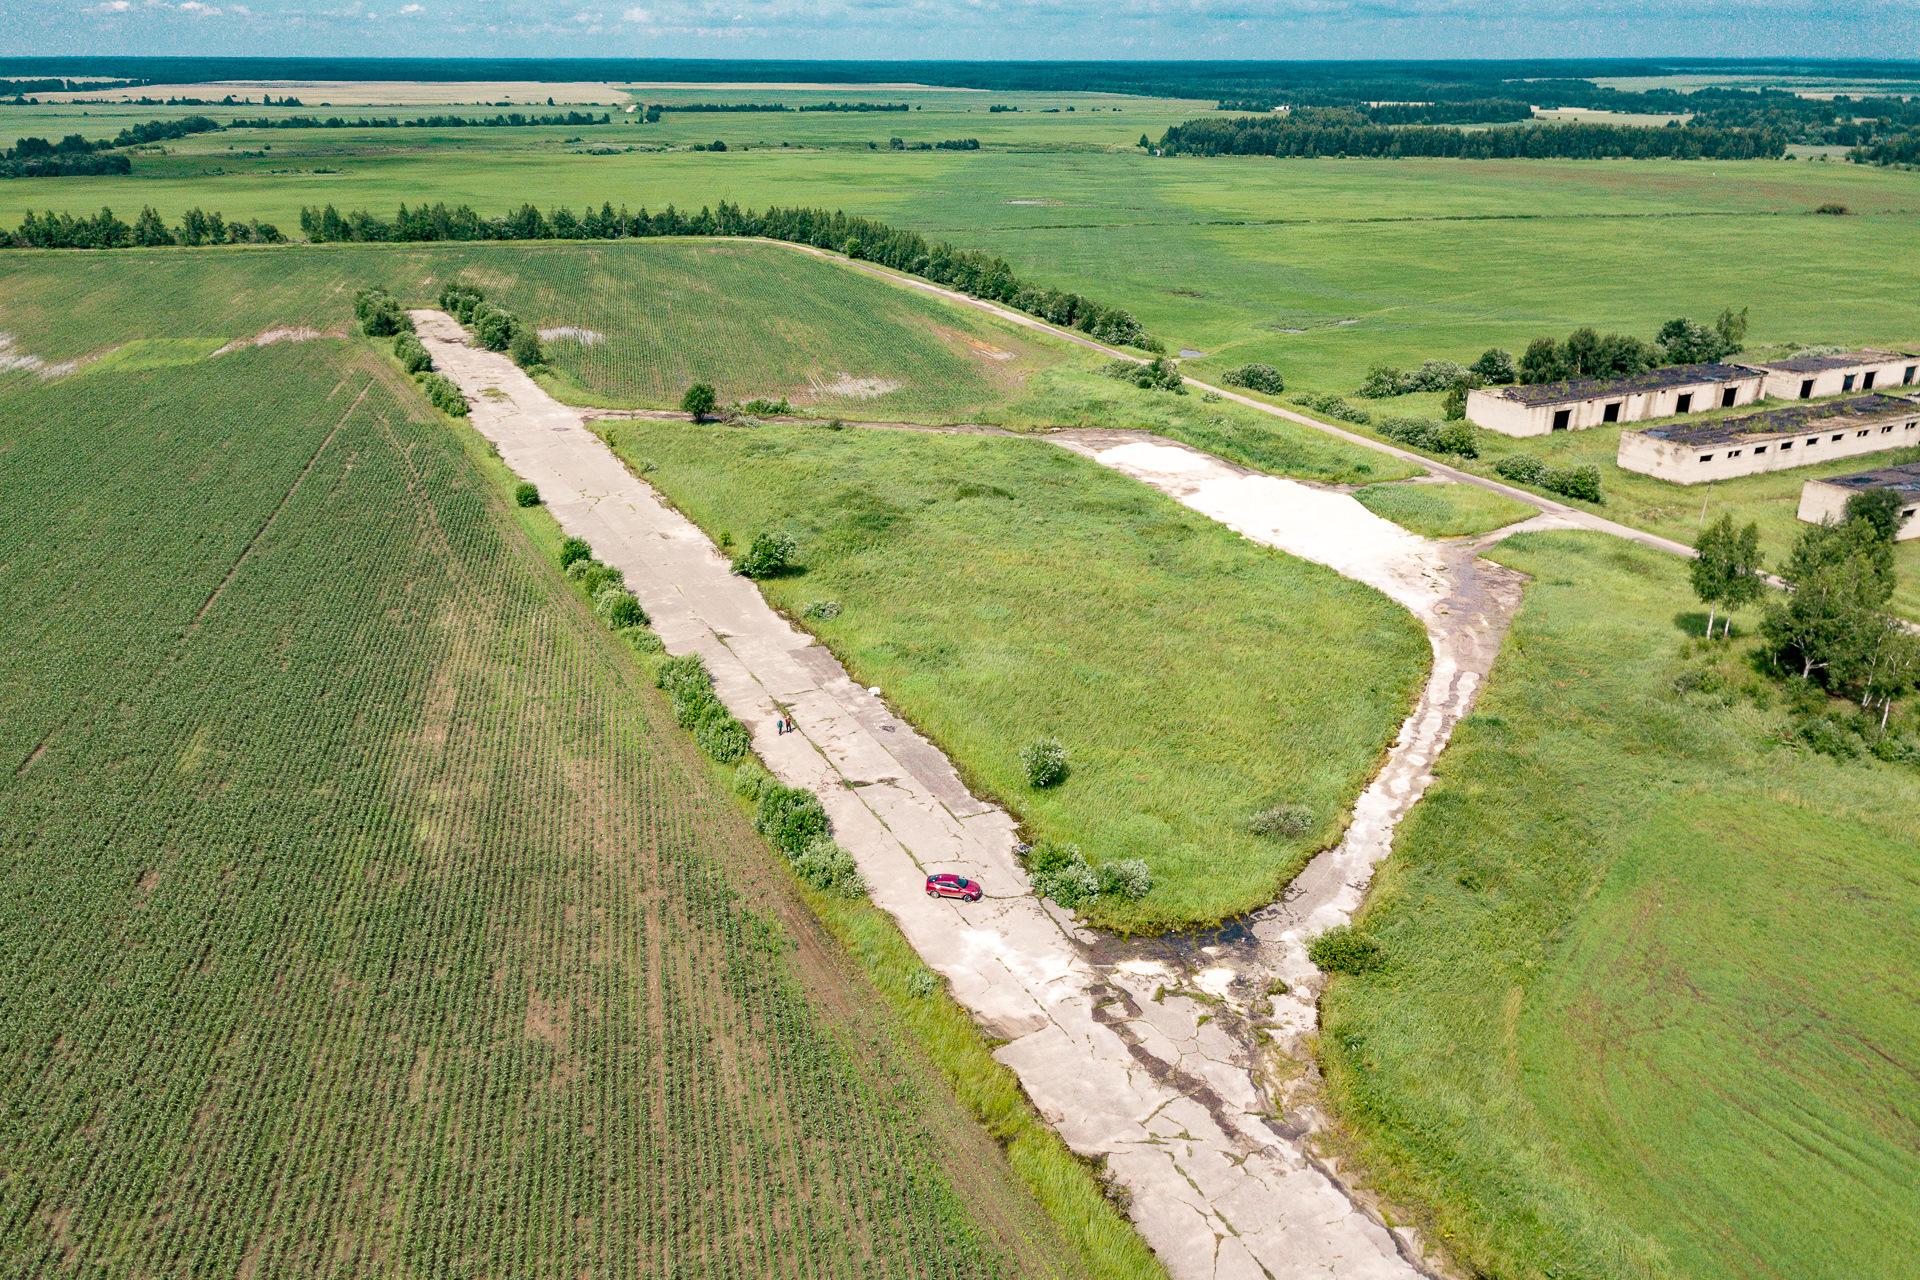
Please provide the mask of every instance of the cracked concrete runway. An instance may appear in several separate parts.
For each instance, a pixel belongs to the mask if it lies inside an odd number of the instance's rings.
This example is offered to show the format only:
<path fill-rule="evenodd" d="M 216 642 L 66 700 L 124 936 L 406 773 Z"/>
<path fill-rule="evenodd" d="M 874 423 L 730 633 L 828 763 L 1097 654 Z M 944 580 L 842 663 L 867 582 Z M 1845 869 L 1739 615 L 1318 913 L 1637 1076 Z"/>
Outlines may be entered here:
<path fill-rule="evenodd" d="M 968 795 L 946 757 L 842 671 L 830 654 L 778 616 L 695 527 L 667 506 L 583 426 L 582 411 L 562 406 L 504 357 L 470 348 L 460 327 L 440 312 L 416 311 L 413 318 L 436 366 L 457 382 L 472 406 L 472 422 L 517 474 L 535 483 L 559 524 L 623 571 L 670 653 L 701 652 L 723 700 L 752 733 L 756 752 L 781 779 L 816 791 L 873 887 L 873 898 L 992 1037 L 1038 1109 L 1078 1154 L 1103 1160 L 1137 1227 L 1177 1280 L 1339 1276 L 1370 1280 L 1426 1275 L 1417 1238 L 1385 1226 L 1311 1149 L 1311 1108 L 1274 1095 L 1256 1025 L 1265 1017 L 1287 1038 L 1311 1027 L 1317 976 L 1305 962 L 1303 938 L 1350 914 L 1396 820 L 1416 798 L 1449 728 L 1470 702 L 1504 625 L 1502 587 L 1468 546 L 1425 542 L 1380 521 L 1373 550 L 1345 568 L 1413 607 L 1435 638 L 1436 670 L 1380 777 L 1366 792 L 1346 841 L 1311 864 L 1300 896 L 1195 948 L 1175 939 L 1128 944 L 1094 934 L 1028 891 L 1009 815 Z M 1087 436 L 1062 442 L 1131 473 L 1249 536 L 1287 550 L 1323 543 L 1333 500 L 1364 512 L 1352 499 L 1245 473 L 1189 449 L 1179 458 Z M 980 878 L 990 896 L 972 905 L 924 897 L 923 875 L 943 869 Z M 1263 974 L 1281 972 L 1295 991 L 1265 1012 Z M 784 713 L 801 732 L 775 734 Z"/>

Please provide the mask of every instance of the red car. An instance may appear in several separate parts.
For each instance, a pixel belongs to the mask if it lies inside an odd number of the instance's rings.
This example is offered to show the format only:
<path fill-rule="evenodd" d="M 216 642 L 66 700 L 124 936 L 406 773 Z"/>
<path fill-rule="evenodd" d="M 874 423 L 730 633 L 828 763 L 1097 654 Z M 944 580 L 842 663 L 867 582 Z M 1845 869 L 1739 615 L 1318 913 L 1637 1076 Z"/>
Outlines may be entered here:
<path fill-rule="evenodd" d="M 982 885 L 954 873 L 941 873 L 926 878 L 926 891 L 929 897 L 940 898 L 955 898 L 970 902 L 979 900 L 983 892 Z"/>

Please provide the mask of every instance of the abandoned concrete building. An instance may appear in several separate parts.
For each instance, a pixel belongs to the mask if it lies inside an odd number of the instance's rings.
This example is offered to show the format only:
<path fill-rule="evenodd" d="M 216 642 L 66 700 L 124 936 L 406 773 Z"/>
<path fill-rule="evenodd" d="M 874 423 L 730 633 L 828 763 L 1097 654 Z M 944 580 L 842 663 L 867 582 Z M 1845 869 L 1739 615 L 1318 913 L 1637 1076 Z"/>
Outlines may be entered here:
<path fill-rule="evenodd" d="M 1621 469 L 1687 485 L 1747 475 L 1920 444 L 1920 405 L 1902 397 L 1876 393 L 1842 400 L 1784 407 L 1692 425 L 1675 425 L 1621 432 L 1616 462 Z"/>
<path fill-rule="evenodd" d="M 1803 485 L 1797 515 L 1800 520 L 1815 524 L 1828 519 L 1838 522 L 1844 517 L 1847 500 L 1856 493 L 1878 489 L 1890 490 L 1902 498 L 1901 519 L 1895 535 L 1897 541 L 1920 536 L 1920 522 L 1913 518 L 1920 508 L 1920 463 L 1910 463 L 1887 468 L 1822 479 L 1807 480 Z"/>
<path fill-rule="evenodd" d="M 1912 352 L 1865 349 L 1848 352 L 1753 363 L 1750 367 L 1764 372 L 1764 394 L 1769 397 L 1785 399 L 1811 399 L 1915 384 L 1920 377 L 1920 357 Z"/>
<path fill-rule="evenodd" d="M 1764 376 L 1759 370 L 1723 363 L 1668 366 L 1633 376 L 1614 379 L 1583 379 L 1543 384 L 1504 386 L 1469 391 L 1465 417 L 1475 425 L 1513 436 L 1543 435 L 1562 430 L 1578 430 L 1607 424 L 1634 422 L 1750 403 L 1760 397 Z"/>

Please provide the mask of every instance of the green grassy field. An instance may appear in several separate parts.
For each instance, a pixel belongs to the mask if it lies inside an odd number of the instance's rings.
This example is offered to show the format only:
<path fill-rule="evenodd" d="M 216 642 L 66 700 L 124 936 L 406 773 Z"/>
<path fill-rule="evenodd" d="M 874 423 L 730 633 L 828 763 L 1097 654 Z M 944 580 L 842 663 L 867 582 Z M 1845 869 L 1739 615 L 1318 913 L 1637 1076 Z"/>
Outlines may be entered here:
<path fill-rule="evenodd" d="M 1354 497 L 1369 510 L 1415 533 L 1430 537 L 1452 537 L 1483 533 L 1530 518 L 1538 510 L 1525 504 L 1464 484 L 1423 484 L 1375 484 L 1356 491 Z"/>
<path fill-rule="evenodd" d="M 833 599 L 844 609 L 835 619 L 803 618 L 863 683 L 874 684 L 950 753 L 972 785 L 1008 803 L 1034 834 L 1082 843 L 1091 861 L 1145 857 L 1159 885 L 1137 906 L 1103 898 L 1098 919 L 1135 930 L 1212 920 L 1267 902 L 1343 824 L 1347 809 L 1391 740 L 1424 673 L 1428 649 L 1416 624 L 1386 598 L 1317 566 L 1257 547 L 1133 481 L 1042 441 L 901 432 L 637 422 L 602 425 L 630 464 L 657 463 L 647 477 L 708 532 L 742 545 L 764 527 L 794 533 L 806 571 L 762 584 L 770 601 L 798 617 L 809 602 Z M 1017 757 L 1024 744 L 1054 734 L 1070 748 L 1072 775 L 1046 792 L 1027 787 Z M 1252 813 L 1289 800 L 1312 808 L 1316 829 L 1305 839 L 1257 838 L 1245 826 Z"/>
<path fill-rule="evenodd" d="M 421 411 L 403 380 L 357 342 L 335 340 L 10 388 L 0 403 L 0 490 L 14 516 L 0 542 L 8 598 L 0 672 L 4 876 L 0 1163 L 1 1274 L 560 1275 L 1050 1276 L 1080 1274 L 1079 1246 L 1031 1207 L 1015 1174 L 870 993 L 758 889 L 745 901 L 732 886 L 782 874 L 631 665 L 524 530 L 545 516 L 508 510 L 483 475 L 485 453 Z M 1113 1274 L 1150 1275 L 1137 1243 L 1110 1252 Z"/>
<path fill-rule="evenodd" d="M 1057 115 L 932 109 L 907 113 L 928 137 L 980 136 L 983 152 L 886 152 L 883 139 L 906 128 L 897 117 L 801 115 L 670 116 L 663 126 L 603 126 L 679 146 L 724 135 L 760 148 L 716 153 L 680 149 L 601 156 L 573 154 L 599 137 L 591 127 L 547 138 L 541 130 L 276 132 L 271 153 L 241 156 L 248 143 L 229 134 L 182 141 L 180 155 L 141 163 L 134 178 L 16 180 L 0 186 L 0 224 L 15 226 L 26 209 L 157 206 L 171 218 L 195 204 L 296 229 L 300 205 L 330 203 L 388 214 L 399 202 L 464 201 L 491 215 L 520 203 L 697 207 L 717 201 L 838 207 L 1006 256 L 1024 277 L 1130 308 L 1173 347 L 1206 351 L 1197 374 L 1253 360 L 1275 363 L 1298 388 L 1350 391 L 1372 364 L 1473 356 L 1586 324 L 1649 335 L 1674 314 L 1710 316 L 1726 305 L 1751 308 L 1754 341 L 1912 342 L 1920 325 L 1915 302 L 1883 275 L 1914 237 L 1920 202 L 1911 174 L 1842 164 L 1751 162 L 1173 159 L 1148 157 L 1131 144 L 1194 112 L 1189 104 L 1141 100 L 1139 108 Z M 823 130 L 809 147 L 781 148 L 771 132 Z M 1810 210 L 1835 200 L 1860 216 L 1812 218 Z M 883 150 L 871 152 L 849 129 L 880 136 Z"/>
<path fill-rule="evenodd" d="M 1403 827 L 1361 923 L 1385 944 L 1387 966 L 1368 977 L 1335 979 L 1322 1003 L 1331 1096 L 1358 1139 L 1352 1152 L 1386 1193 L 1426 1206 L 1426 1225 L 1473 1269 L 1505 1276 L 1849 1277 L 1898 1274 L 1920 1217 L 1899 1190 L 1920 1176 L 1911 1066 L 1920 1043 L 1910 978 L 1920 954 L 1907 923 L 1920 906 L 1916 771 L 1869 760 L 1845 764 L 1786 745 L 1784 709 L 1759 706 L 1740 686 L 1765 687 L 1737 655 L 1683 657 L 1694 609 L 1680 564 L 1595 534 L 1534 534 L 1509 539 L 1493 555 L 1534 578 L 1506 649 L 1475 715 L 1460 725 L 1431 790 Z M 1681 672 L 1711 668 L 1723 683 L 1713 691 L 1676 693 Z"/>
<path fill-rule="evenodd" d="M 354 288 L 379 282 L 411 305 L 433 305 L 440 284 L 453 277 L 479 285 L 536 326 L 586 328 L 605 340 L 556 339 L 548 343 L 560 393 L 585 402 L 671 406 L 694 380 L 712 380 L 724 399 L 791 396 L 796 408 L 869 417 L 943 421 L 1001 418 L 1029 375 L 1075 353 L 1064 344 L 782 247 L 720 241 L 642 241 L 608 245 L 368 245 L 146 250 L 75 258 L 50 250 L 10 256 L 0 277 L 0 329 L 49 365 L 103 356 L 80 374 L 129 363 L 188 363 L 206 358 L 225 343 L 288 327 L 343 332 Z"/>

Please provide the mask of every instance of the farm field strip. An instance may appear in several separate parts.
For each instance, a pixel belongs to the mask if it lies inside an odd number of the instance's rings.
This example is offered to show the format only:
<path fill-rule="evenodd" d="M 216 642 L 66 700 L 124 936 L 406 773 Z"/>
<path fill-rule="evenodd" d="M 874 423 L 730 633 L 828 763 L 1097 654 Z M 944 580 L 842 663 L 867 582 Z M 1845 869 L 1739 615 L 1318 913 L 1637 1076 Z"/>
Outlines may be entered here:
<path fill-rule="evenodd" d="M 890 753 L 881 735 L 833 696 L 844 677 L 820 680 L 832 661 L 769 609 L 750 583 L 733 575 L 697 528 L 669 510 L 561 405 L 504 358 L 471 349 L 456 325 L 436 313 L 414 313 L 436 364 L 458 380 L 473 406 L 474 423 L 517 473 L 537 484 L 561 525 L 625 572 L 671 652 L 700 652 L 714 674 L 717 692 L 754 735 L 754 748 L 778 777 L 822 796 L 841 842 L 856 853 L 876 903 L 893 915 L 915 949 L 992 1032 L 1009 1040 L 995 1055 L 1016 1071 L 1039 1109 L 1081 1155 L 1106 1157 L 1109 1174 L 1130 1192 L 1133 1219 L 1177 1278 L 1227 1276 L 1259 1263 L 1279 1275 L 1337 1257 L 1367 1276 L 1414 1276 L 1399 1239 L 1349 1200 L 1302 1146 L 1264 1119 L 1265 1100 L 1241 1045 L 1211 1020 L 1211 1006 L 1185 995 L 1154 999 L 1155 979 L 1117 966 L 1095 973 L 1067 925 L 1030 893 L 1012 850 L 1012 823 L 997 809 L 963 818 L 936 798 L 942 788 Z M 923 897 L 919 880 L 931 870 L 954 870 L 983 880 L 991 896 L 971 908 Z M 1162 1057 L 1174 1075 L 1167 1085 L 1137 1070 L 1140 1050 Z M 775 734 L 773 723 L 789 705 L 801 733 Z M 1210 1188 L 1205 1206 L 1192 1203 L 1194 1186 Z M 1220 1099 L 1216 1106 L 1195 1102 L 1195 1092 Z"/>
<path fill-rule="evenodd" d="M 720 867 L 766 853 L 679 743 L 669 720 L 609 663 L 610 642 L 554 575 L 504 536 L 504 516 L 447 428 L 416 414 L 337 342 L 243 352 L 194 368 L 14 389 L 0 409 L 0 489 L 20 516 L 4 535 L 7 756 L 0 829 L 9 848 L 0 1019 L 8 1028 L 0 1101 L 18 1121 L 0 1136 L 0 1276 L 212 1270 L 307 1275 L 664 1275 L 906 1276 L 962 1280 L 1004 1272 L 951 1186 L 889 1057 L 854 1051 L 806 1004 L 783 931 L 743 908 Z"/>

